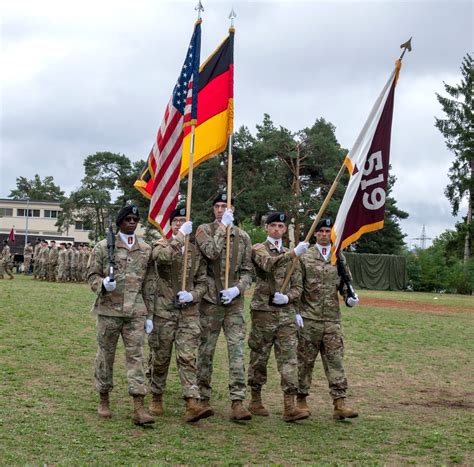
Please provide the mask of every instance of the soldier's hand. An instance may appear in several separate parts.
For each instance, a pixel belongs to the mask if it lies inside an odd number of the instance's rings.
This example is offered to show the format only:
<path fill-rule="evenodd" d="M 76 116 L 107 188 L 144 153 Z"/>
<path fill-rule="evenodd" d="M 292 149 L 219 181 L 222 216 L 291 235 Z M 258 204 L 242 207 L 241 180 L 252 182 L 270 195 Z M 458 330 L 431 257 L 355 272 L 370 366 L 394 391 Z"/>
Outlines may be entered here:
<path fill-rule="evenodd" d="M 190 235 L 192 232 L 193 225 L 192 221 L 186 221 L 186 222 L 182 224 L 183 225 L 179 228 L 179 232 L 183 234 L 181 235 L 187 236 L 185 235 Z"/>
<path fill-rule="evenodd" d="M 359 303 L 359 299 L 356 293 L 355 296 L 356 297 L 347 297 L 346 301 L 346 305 L 349 307 L 354 307 Z"/>
<path fill-rule="evenodd" d="M 296 314 L 296 323 L 299 328 L 303 328 L 304 327 L 304 323 L 303 318 L 300 314 Z"/>
<path fill-rule="evenodd" d="M 309 242 L 301 242 L 294 248 L 294 252 L 295 256 L 300 256 L 308 250 L 309 246 Z"/>
<path fill-rule="evenodd" d="M 234 218 L 233 212 L 232 209 L 227 208 L 224 213 L 222 218 L 221 222 L 225 227 L 229 226 L 233 226 Z"/>
<path fill-rule="evenodd" d="M 145 330 L 147 334 L 150 334 L 153 330 L 154 326 L 153 325 L 153 320 L 149 319 L 147 319 L 145 323 Z"/>
<path fill-rule="evenodd" d="M 235 286 L 230 288 L 222 290 L 221 294 L 222 298 L 222 302 L 226 305 L 230 304 L 234 298 L 235 298 L 240 294 L 240 290 L 236 287 Z"/>
<path fill-rule="evenodd" d="M 178 294 L 178 298 L 179 302 L 184 303 L 189 303 L 193 301 L 193 297 L 191 293 L 187 291 L 179 291 Z"/>
<path fill-rule="evenodd" d="M 286 295 L 279 292 L 275 292 L 272 302 L 277 305 L 284 305 L 289 303 L 289 297 Z"/>
<path fill-rule="evenodd" d="M 110 281 L 110 277 L 108 275 L 107 277 L 103 279 L 103 285 L 106 291 L 108 292 L 112 292 L 116 287 L 116 281 Z"/>

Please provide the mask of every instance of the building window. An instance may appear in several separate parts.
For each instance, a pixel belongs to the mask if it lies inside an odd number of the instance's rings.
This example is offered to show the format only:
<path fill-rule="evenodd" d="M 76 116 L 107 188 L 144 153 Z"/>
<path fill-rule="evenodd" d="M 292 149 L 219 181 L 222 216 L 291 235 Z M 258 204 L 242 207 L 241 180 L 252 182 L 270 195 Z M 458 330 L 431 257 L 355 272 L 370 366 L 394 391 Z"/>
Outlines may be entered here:
<path fill-rule="evenodd" d="M 13 215 L 13 208 L 0 208 L 0 217 L 12 217 Z"/>
<path fill-rule="evenodd" d="M 29 209 L 28 212 L 28 217 L 40 217 L 40 210 L 34 209 Z M 20 217 L 27 217 L 26 212 L 27 214 L 27 210 L 25 209 L 17 209 L 17 216 Z"/>
<path fill-rule="evenodd" d="M 85 230 L 84 227 L 84 223 L 81 221 L 75 221 L 75 230 Z"/>
<path fill-rule="evenodd" d="M 59 211 L 55 210 L 44 210 L 44 217 L 47 218 L 52 218 L 56 219 L 58 216 Z"/>

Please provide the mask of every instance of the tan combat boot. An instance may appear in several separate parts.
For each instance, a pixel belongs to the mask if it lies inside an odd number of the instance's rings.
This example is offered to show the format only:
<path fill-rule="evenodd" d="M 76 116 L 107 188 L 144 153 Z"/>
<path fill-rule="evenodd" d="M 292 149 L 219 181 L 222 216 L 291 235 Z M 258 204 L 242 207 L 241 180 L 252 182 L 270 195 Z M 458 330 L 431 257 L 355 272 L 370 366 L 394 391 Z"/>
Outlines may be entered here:
<path fill-rule="evenodd" d="M 264 406 L 262 402 L 261 395 L 261 390 L 251 388 L 251 399 L 250 403 L 248 407 L 249 410 L 253 415 L 266 417 L 269 416 L 269 412 Z"/>
<path fill-rule="evenodd" d="M 241 400 L 234 400 L 233 402 L 232 400 L 231 411 L 231 420 L 235 420 L 239 421 L 244 420 L 249 420 L 252 418 L 251 414 L 243 405 Z"/>
<path fill-rule="evenodd" d="M 152 400 L 149 409 L 150 414 L 156 416 L 162 415 L 164 411 L 163 408 L 162 398 L 162 394 L 160 394 L 152 393 Z"/>
<path fill-rule="evenodd" d="M 110 410 L 109 399 L 109 394 L 108 392 L 102 393 L 101 391 L 100 396 L 100 403 L 97 411 L 99 416 L 105 418 L 111 418 L 113 414 Z"/>
<path fill-rule="evenodd" d="M 209 416 L 213 416 L 215 415 L 215 411 L 213 409 L 210 405 L 210 401 L 207 399 L 200 399 L 199 403 L 202 408 L 208 409 L 211 411 L 211 415 Z"/>
<path fill-rule="evenodd" d="M 309 417 L 309 413 L 300 409 L 295 406 L 295 396 L 290 394 L 284 394 L 284 407 L 283 420 L 288 422 L 305 419 Z"/>
<path fill-rule="evenodd" d="M 213 415 L 213 410 L 209 407 L 204 407 L 199 403 L 197 399 L 193 398 L 186 398 L 186 408 L 184 416 L 184 421 L 189 422 L 195 422 L 201 419 L 207 418 Z"/>
<path fill-rule="evenodd" d="M 296 407 L 301 410 L 308 412 L 309 415 L 311 415 L 311 412 L 307 403 L 306 398 L 307 396 L 302 394 L 298 394 L 296 397 Z"/>
<path fill-rule="evenodd" d="M 333 419 L 338 420 L 342 420 L 346 418 L 354 418 L 358 417 L 358 412 L 350 408 L 345 406 L 345 398 L 338 398 L 333 401 L 334 407 Z"/>
<path fill-rule="evenodd" d="M 153 424 L 155 421 L 153 417 L 147 414 L 144 408 L 144 395 L 134 395 L 133 398 L 134 405 L 133 422 L 137 425 L 142 425 Z"/>

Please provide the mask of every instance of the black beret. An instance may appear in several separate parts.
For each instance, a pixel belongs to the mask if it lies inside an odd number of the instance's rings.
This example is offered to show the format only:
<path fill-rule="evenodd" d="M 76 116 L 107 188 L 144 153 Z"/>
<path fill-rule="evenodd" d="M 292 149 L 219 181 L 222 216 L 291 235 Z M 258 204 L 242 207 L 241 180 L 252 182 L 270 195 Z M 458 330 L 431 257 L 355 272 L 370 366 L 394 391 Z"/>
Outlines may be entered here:
<path fill-rule="evenodd" d="M 184 207 L 178 207 L 171 212 L 170 218 L 170 222 L 172 222 L 175 217 L 185 217 L 186 215 L 186 208 Z"/>
<path fill-rule="evenodd" d="M 315 231 L 317 232 L 322 228 L 324 227 L 331 228 L 333 227 L 333 223 L 331 218 L 323 218 L 325 219 L 321 219 L 319 223 L 317 225 Z"/>
<path fill-rule="evenodd" d="M 126 217 L 131 214 L 132 214 L 139 218 L 139 211 L 137 206 L 135 205 L 126 205 L 121 209 L 116 218 L 116 225 L 120 227 L 120 225 L 124 219 Z"/>
<path fill-rule="evenodd" d="M 270 212 L 272 213 L 268 213 L 265 223 L 268 224 L 275 222 L 281 222 L 286 223 L 287 217 L 285 213 L 281 212 Z"/>
<path fill-rule="evenodd" d="M 227 203 L 227 194 L 225 193 L 219 193 L 214 199 L 212 204 L 214 205 L 219 202 L 222 202 Z"/>

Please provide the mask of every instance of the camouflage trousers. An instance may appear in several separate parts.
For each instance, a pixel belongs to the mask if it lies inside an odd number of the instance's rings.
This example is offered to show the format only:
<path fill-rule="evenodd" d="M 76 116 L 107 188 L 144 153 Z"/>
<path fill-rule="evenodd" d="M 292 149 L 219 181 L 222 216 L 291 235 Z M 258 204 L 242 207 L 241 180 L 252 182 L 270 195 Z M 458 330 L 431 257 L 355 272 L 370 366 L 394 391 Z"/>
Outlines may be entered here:
<path fill-rule="evenodd" d="M 146 390 L 143 360 L 144 333 L 145 317 L 133 318 L 114 317 L 110 316 L 97 315 L 97 334 L 98 350 L 95 363 L 95 375 L 96 387 L 99 392 L 110 392 L 113 387 L 113 367 L 118 339 L 121 334 L 124 343 L 128 385 L 128 391 L 130 395 L 146 395 Z"/>
<path fill-rule="evenodd" d="M 29 274 L 30 270 L 31 262 L 32 259 L 31 256 L 25 256 L 24 263 L 24 272 L 25 274 Z"/>
<path fill-rule="evenodd" d="M 58 267 L 57 263 L 48 263 L 48 279 L 51 281 L 56 281 L 57 279 L 57 271 Z"/>
<path fill-rule="evenodd" d="M 246 330 L 243 312 L 243 300 L 241 299 L 227 306 L 217 305 L 202 301 L 199 308 L 200 312 L 201 335 L 198 353 L 198 383 L 201 399 L 210 400 L 212 390 L 211 383 L 213 367 L 213 359 L 219 335 L 222 327 L 226 339 L 229 365 L 229 391 L 231 400 L 244 400 L 246 387 L 245 382 L 244 345 Z"/>
<path fill-rule="evenodd" d="M 47 263 L 43 260 L 41 260 L 39 265 L 39 269 L 38 274 L 41 279 L 47 279 L 48 271 L 47 267 Z"/>
<path fill-rule="evenodd" d="M 305 395 L 309 394 L 311 386 L 313 368 L 318 354 L 320 352 L 323 366 L 329 386 L 330 394 L 333 399 L 342 398 L 346 397 L 346 392 L 348 385 L 343 365 L 344 347 L 341 325 L 339 322 L 325 322 L 308 319 L 304 319 L 304 327 L 299 331 L 298 354 L 299 386 L 299 393 Z"/>
<path fill-rule="evenodd" d="M 58 268 L 57 280 L 60 281 L 65 281 L 67 280 L 66 269 L 64 265 L 59 265 Z"/>
<path fill-rule="evenodd" d="M 148 339 L 150 350 L 148 365 L 149 370 L 147 374 L 152 392 L 158 394 L 163 394 L 166 387 L 166 382 L 174 343 L 176 356 L 176 362 L 181 385 L 183 398 L 199 398 L 199 390 L 197 384 L 197 370 L 196 361 L 200 335 L 200 329 L 198 304 L 196 304 L 191 307 L 176 311 L 172 320 L 154 315 L 153 320 L 154 328 Z"/>
<path fill-rule="evenodd" d="M 77 273 L 77 268 L 76 266 L 72 266 L 70 270 L 70 272 L 69 276 L 71 281 L 76 281 L 78 280 Z"/>
<path fill-rule="evenodd" d="M 13 273 L 12 267 L 12 263 L 9 261 L 5 260 L 1 260 L 0 263 L 1 263 L 0 268 L 0 274 L 2 279 L 3 279 L 5 274 L 9 276 L 10 278 L 14 278 Z"/>
<path fill-rule="evenodd" d="M 0 258 L 0 279 L 3 279 L 4 278 L 4 274 L 5 272 L 4 263 L 2 258 Z"/>
<path fill-rule="evenodd" d="M 248 377 L 248 386 L 258 390 L 267 382 L 267 365 L 273 346 L 277 363 L 278 370 L 281 376 L 281 388 L 285 394 L 296 394 L 298 390 L 298 373 L 297 350 L 298 342 L 294 311 L 283 311 L 273 312 L 252 310 L 252 327 L 248 343 L 251 350 Z"/>

